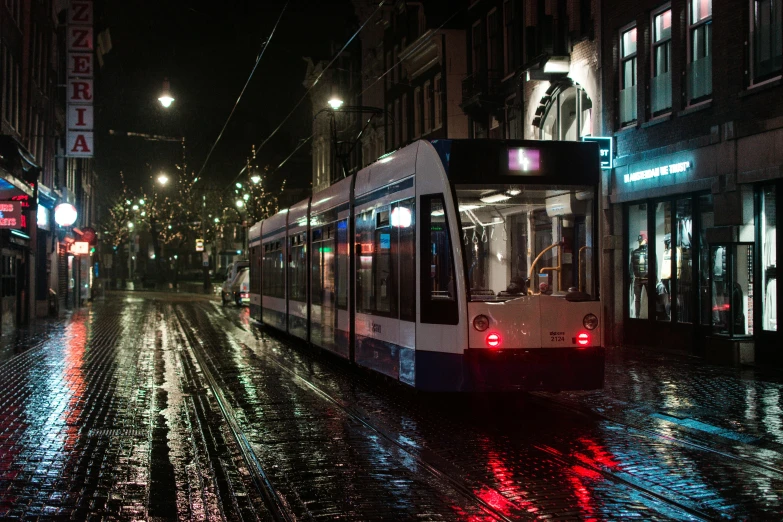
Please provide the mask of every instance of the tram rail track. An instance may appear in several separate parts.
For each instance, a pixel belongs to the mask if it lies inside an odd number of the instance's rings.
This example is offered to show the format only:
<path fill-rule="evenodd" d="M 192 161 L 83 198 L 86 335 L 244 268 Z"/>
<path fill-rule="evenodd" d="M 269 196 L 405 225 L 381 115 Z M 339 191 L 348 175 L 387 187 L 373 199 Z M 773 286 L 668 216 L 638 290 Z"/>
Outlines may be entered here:
<path fill-rule="evenodd" d="M 182 311 L 176 310 L 175 317 L 178 325 L 188 342 L 196 360 L 228 426 L 240 450 L 257 490 L 263 499 L 273 519 L 278 522 L 294 522 L 297 518 L 282 496 L 271 482 L 240 425 L 235 412 L 216 380 L 210 368 L 199 339 L 195 336 L 193 330 L 182 316 Z"/>
<path fill-rule="evenodd" d="M 464 480 L 455 476 L 446 469 L 453 466 L 447 462 L 434 462 L 440 459 L 433 455 L 424 456 L 415 448 L 409 447 L 406 443 L 402 442 L 352 405 L 336 397 L 276 358 L 269 358 L 281 370 L 323 399 L 341 409 L 344 413 L 408 455 L 434 476 L 446 482 L 462 495 L 480 505 L 500 520 L 514 520 L 493 507 L 477 496 L 473 491 L 483 488 L 495 491 L 501 498 L 505 498 L 500 491 L 486 484 L 466 484 Z M 720 513 L 706 511 L 687 499 L 679 500 L 643 485 L 632 477 L 625 477 L 620 473 L 589 464 L 581 460 L 555 451 L 551 448 L 539 445 L 530 445 L 531 448 L 566 466 L 577 466 L 586 467 L 599 474 L 607 480 L 622 485 L 680 512 L 688 514 L 693 520 L 711 520 L 720 516 Z M 293 349 L 303 348 L 293 340 L 275 332 L 270 335 L 283 345 Z M 522 511 L 511 499 L 505 499 L 509 504 Z M 246 331 L 244 327 L 231 320 L 233 325 Z M 245 343 L 239 341 L 245 348 Z"/>

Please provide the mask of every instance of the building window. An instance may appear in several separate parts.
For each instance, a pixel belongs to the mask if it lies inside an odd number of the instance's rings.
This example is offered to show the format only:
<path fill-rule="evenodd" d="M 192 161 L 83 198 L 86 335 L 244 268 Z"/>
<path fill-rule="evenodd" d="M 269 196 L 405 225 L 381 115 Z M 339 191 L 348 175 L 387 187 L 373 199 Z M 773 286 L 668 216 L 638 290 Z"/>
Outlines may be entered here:
<path fill-rule="evenodd" d="M 423 93 L 424 97 L 423 104 L 423 133 L 427 133 L 431 131 L 432 120 L 431 115 L 432 99 L 432 95 L 431 91 L 432 87 L 431 83 L 429 80 L 424 83 L 424 89 Z"/>
<path fill-rule="evenodd" d="M 402 104 L 401 108 L 402 112 L 401 117 L 401 126 L 402 138 L 401 136 L 402 143 L 406 143 L 408 140 L 408 96 L 406 92 L 402 96 Z"/>
<path fill-rule="evenodd" d="M 398 99 L 394 101 L 394 148 L 397 148 L 400 144 L 402 128 L 401 112 L 400 107 L 400 100 Z"/>
<path fill-rule="evenodd" d="M 777 331 L 777 302 L 776 263 L 777 248 L 776 239 L 776 224 L 777 220 L 776 209 L 776 186 L 771 186 L 761 189 L 760 230 L 761 262 L 762 310 L 762 330 L 769 331 Z"/>
<path fill-rule="evenodd" d="M 689 59 L 688 66 L 689 88 L 689 99 L 691 103 L 700 101 L 712 95 L 712 54 L 711 50 L 712 40 L 712 0 L 691 0 L 689 19 Z"/>
<path fill-rule="evenodd" d="M 503 6 L 504 28 L 504 34 L 503 32 L 505 60 L 504 74 L 507 75 L 514 71 L 515 67 L 515 56 L 514 51 L 515 49 L 513 41 L 514 31 L 513 24 L 514 20 L 513 5 L 510 0 L 505 0 Z"/>
<path fill-rule="evenodd" d="M 671 53 L 671 8 L 666 8 L 665 10 L 653 15 L 652 70 L 651 95 L 651 111 L 654 116 L 670 110 L 672 105 Z"/>
<path fill-rule="evenodd" d="M 393 104 L 389 103 L 387 106 L 387 119 L 386 142 L 386 147 L 387 151 L 393 149 L 394 145 L 394 121 Z"/>
<path fill-rule="evenodd" d="M 780 75 L 783 64 L 783 22 L 781 0 L 752 0 L 752 18 L 751 23 L 752 39 L 752 83 L 758 83 Z"/>
<path fill-rule="evenodd" d="M 434 79 L 434 101 L 433 105 L 434 113 L 434 124 L 433 129 L 438 129 L 442 127 L 443 113 L 442 115 L 443 101 L 442 96 L 443 92 L 442 81 L 442 76 L 439 72 Z"/>
<path fill-rule="evenodd" d="M 386 63 L 385 70 L 388 71 L 393 67 L 391 51 L 387 51 L 385 57 L 386 55 Z M 392 80 L 392 74 L 386 74 L 385 79 L 386 89 L 390 88 Z"/>
<path fill-rule="evenodd" d="M 621 33 L 621 61 L 620 94 L 619 104 L 620 112 L 620 124 L 625 125 L 636 121 L 637 117 L 637 28 L 635 27 Z"/>
<path fill-rule="evenodd" d="M 497 76 L 503 71 L 503 57 L 502 53 L 503 49 L 503 43 L 501 39 L 501 24 L 498 10 L 494 8 L 487 14 L 488 69 Z"/>
<path fill-rule="evenodd" d="M 692 198 L 685 198 L 675 201 L 675 219 L 674 234 L 671 238 L 670 253 L 673 257 L 672 261 L 676 268 L 676 280 L 675 287 L 670 295 L 674 295 L 676 315 L 676 321 L 680 323 L 694 323 L 692 284 L 693 265 L 692 246 L 693 215 Z"/>
<path fill-rule="evenodd" d="M 472 26 L 472 73 L 475 75 L 485 70 L 485 54 L 483 51 L 482 29 L 481 22 L 479 21 Z"/>
<path fill-rule="evenodd" d="M 505 139 L 517 139 L 517 127 L 516 123 L 517 111 L 514 102 L 514 96 L 508 97 L 505 102 Z"/>
<path fill-rule="evenodd" d="M 414 91 L 414 99 L 413 103 L 414 107 L 414 130 L 413 135 L 414 139 L 418 139 L 421 135 L 421 115 L 422 105 L 421 88 L 417 86 Z"/>

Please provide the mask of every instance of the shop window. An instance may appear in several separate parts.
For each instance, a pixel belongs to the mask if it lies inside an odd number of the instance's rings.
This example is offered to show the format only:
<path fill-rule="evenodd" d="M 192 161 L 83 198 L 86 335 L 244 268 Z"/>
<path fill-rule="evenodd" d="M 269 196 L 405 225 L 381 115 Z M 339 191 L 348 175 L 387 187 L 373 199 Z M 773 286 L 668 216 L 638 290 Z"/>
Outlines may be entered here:
<path fill-rule="evenodd" d="M 692 278 L 692 227 L 693 221 L 692 202 L 691 198 L 677 200 L 676 205 L 675 227 L 676 245 L 672 247 L 673 253 L 673 261 L 676 266 L 676 320 L 680 323 L 692 323 L 694 313 L 693 309 Z"/>
<path fill-rule="evenodd" d="M 753 306 L 754 302 L 753 287 L 753 244 L 745 243 L 724 245 L 715 245 L 710 248 L 710 258 L 711 262 L 710 273 L 712 284 L 711 294 L 712 300 L 712 331 L 717 334 L 733 336 L 753 335 Z"/>
<path fill-rule="evenodd" d="M 660 321 L 671 321 L 671 301 L 673 266 L 673 254 L 671 233 L 672 229 L 671 202 L 666 201 L 655 204 L 655 242 L 654 253 L 658 272 L 655 287 L 655 318 Z"/>
<path fill-rule="evenodd" d="M 710 325 L 712 314 L 710 270 L 710 253 L 706 237 L 706 229 L 714 227 L 714 212 L 712 195 L 708 194 L 699 196 L 698 201 L 700 227 L 698 232 L 699 244 L 698 276 L 699 280 L 699 298 L 701 314 L 701 324 L 706 325 Z"/>
<path fill-rule="evenodd" d="M 629 318 L 646 319 L 648 315 L 649 280 L 648 275 L 649 264 L 647 218 L 647 204 L 636 204 L 628 207 L 628 232 L 630 285 L 629 290 Z"/>
<path fill-rule="evenodd" d="M 783 0 L 752 0 L 751 5 L 752 79 L 752 83 L 758 83 L 780 75 L 783 64 L 783 26 L 782 7 Z"/>
<path fill-rule="evenodd" d="M 619 100 L 620 124 L 625 125 L 634 122 L 637 118 L 637 28 L 635 27 L 621 33 L 620 99 Z"/>
<path fill-rule="evenodd" d="M 691 0 L 689 20 L 689 61 L 688 66 L 689 88 L 689 99 L 691 103 L 697 102 L 709 97 L 712 93 L 712 54 L 711 50 L 712 40 L 712 0 Z"/>
<path fill-rule="evenodd" d="M 660 114 L 671 109 L 672 101 L 671 60 L 671 27 L 672 23 L 671 14 L 671 8 L 667 9 L 653 16 L 652 72 L 651 93 L 651 108 L 653 115 Z"/>
<path fill-rule="evenodd" d="M 776 273 L 776 255 L 777 251 L 776 238 L 776 187 L 765 187 L 761 192 L 760 227 L 761 266 L 762 330 L 771 331 L 777 331 L 777 296 Z"/>

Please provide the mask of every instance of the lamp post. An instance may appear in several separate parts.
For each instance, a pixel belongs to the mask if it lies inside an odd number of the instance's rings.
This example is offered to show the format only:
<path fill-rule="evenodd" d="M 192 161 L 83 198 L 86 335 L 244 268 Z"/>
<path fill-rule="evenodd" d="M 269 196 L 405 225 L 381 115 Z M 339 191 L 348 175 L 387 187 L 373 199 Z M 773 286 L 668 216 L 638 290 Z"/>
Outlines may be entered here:
<path fill-rule="evenodd" d="M 376 116 L 384 115 L 385 111 L 381 108 L 369 106 L 360 106 L 344 105 L 344 101 L 339 96 L 333 95 L 327 102 L 329 106 L 322 109 L 315 114 L 313 121 L 322 113 L 328 112 L 330 117 L 330 129 L 333 154 L 331 179 L 328 181 L 331 183 L 336 180 L 335 172 L 338 162 L 342 172 L 342 177 L 346 177 L 349 169 L 349 159 L 351 154 L 364 133 Z M 339 141 L 335 118 L 336 113 L 355 114 L 371 114 L 355 139 L 348 141 Z"/>

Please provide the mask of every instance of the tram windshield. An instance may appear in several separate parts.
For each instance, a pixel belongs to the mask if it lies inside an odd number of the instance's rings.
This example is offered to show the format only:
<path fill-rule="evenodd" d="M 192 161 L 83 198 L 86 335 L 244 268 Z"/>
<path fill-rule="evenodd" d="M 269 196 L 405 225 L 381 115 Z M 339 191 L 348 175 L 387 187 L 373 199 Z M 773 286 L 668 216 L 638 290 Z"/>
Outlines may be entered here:
<path fill-rule="evenodd" d="M 528 294 L 575 295 L 578 291 L 584 299 L 596 298 L 596 277 L 593 260 L 595 253 L 594 222 L 595 188 L 591 187 L 525 185 L 515 186 L 477 186 L 457 185 L 456 190 L 460 217 L 462 241 L 465 249 L 471 301 L 502 301 Z"/>

